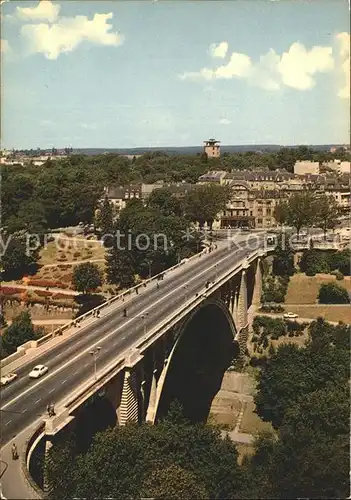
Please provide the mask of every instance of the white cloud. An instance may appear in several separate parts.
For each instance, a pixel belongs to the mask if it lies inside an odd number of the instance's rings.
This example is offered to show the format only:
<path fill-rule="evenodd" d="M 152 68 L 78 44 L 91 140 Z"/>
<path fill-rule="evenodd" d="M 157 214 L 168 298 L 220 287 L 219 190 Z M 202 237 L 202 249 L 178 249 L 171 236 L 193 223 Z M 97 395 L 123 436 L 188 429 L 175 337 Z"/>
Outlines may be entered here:
<path fill-rule="evenodd" d="M 219 123 L 222 125 L 230 125 L 231 123 L 231 121 L 230 120 L 226 118 L 221 118 L 223 119 L 220 119 Z"/>
<path fill-rule="evenodd" d="M 60 18 L 57 23 L 51 25 L 42 23 L 38 24 L 27 24 L 21 27 L 21 35 L 26 41 L 27 49 L 29 53 L 43 53 L 47 59 L 56 60 L 60 54 L 73 51 L 76 47 L 84 41 L 89 41 L 96 44 L 110 46 L 116 46 L 122 44 L 124 40 L 123 36 L 117 32 L 110 32 L 112 26 L 107 21 L 113 18 L 113 13 L 106 14 L 95 14 L 91 21 L 85 16 L 77 16 L 73 18 Z"/>
<path fill-rule="evenodd" d="M 16 7 L 16 10 L 18 17 L 28 20 L 37 21 L 45 20 L 49 22 L 53 22 L 57 19 L 61 6 L 58 4 L 54 4 L 49 0 L 41 0 L 36 7 Z"/>
<path fill-rule="evenodd" d="M 218 67 L 214 72 L 214 78 L 220 78 L 229 79 L 235 77 L 243 77 L 248 76 L 252 65 L 250 57 L 244 54 L 233 52 L 231 56 L 230 60 L 227 65 L 223 65 Z"/>
<path fill-rule="evenodd" d="M 350 40 L 350 34 L 345 32 L 337 34 L 337 40 L 339 44 L 339 57 L 341 74 L 343 82 L 342 81 L 342 86 L 338 92 L 338 96 L 345 99 L 350 99 Z"/>
<path fill-rule="evenodd" d="M 209 53 L 212 57 L 217 58 L 223 58 L 226 56 L 228 49 L 228 43 L 224 41 L 218 44 L 212 43 L 209 48 Z"/>
<path fill-rule="evenodd" d="M 315 75 L 320 72 L 328 72 L 332 70 L 334 66 L 334 60 L 332 54 L 332 47 L 313 46 L 309 51 L 300 42 L 296 42 L 291 45 L 288 51 L 283 53 L 281 56 L 271 49 L 260 57 L 258 62 L 253 62 L 249 56 L 241 53 L 233 52 L 229 62 L 214 69 L 204 68 L 196 72 L 187 72 L 180 76 L 181 79 L 203 79 L 207 80 L 218 79 L 230 79 L 237 78 L 246 79 L 250 84 L 261 87 L 267 90 L 279 90 L 283 85 L 288 86 L 301 91 L 311 89 L 315 84 Z"/>
<path fill-rule="evenodd" d="M 0 45 L 1 53 L 4 54 L 10 52 L 10 46 L 8 41 L 4 39 L 1 39 L 0 41 Z"/>
<path fill-rule="evenodd" d="M 300 90 L 306 90 L 315 86 L 315 81 L 313 77 L 317 72 L 327 72 L 333 69 L 334 65 L 334 61 L 332 55 L 332 47 L 314 46 L 309 52 L 301 43 L 297 42 L 292 44 L 288 52 L 283 53 L 278 64 L 278 69 L 284 84 L 293 88 Z"/>

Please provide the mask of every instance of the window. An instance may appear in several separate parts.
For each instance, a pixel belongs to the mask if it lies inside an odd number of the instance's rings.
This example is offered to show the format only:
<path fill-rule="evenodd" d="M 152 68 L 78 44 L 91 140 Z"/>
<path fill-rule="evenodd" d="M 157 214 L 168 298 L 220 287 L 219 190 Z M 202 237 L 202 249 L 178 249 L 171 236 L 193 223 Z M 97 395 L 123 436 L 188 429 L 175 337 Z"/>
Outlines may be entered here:
<path fill-rule="evenodd" d="M 262 219 L 258 218 L 260 219 L 257 219 L 258 224 L 262 224 Z"/>

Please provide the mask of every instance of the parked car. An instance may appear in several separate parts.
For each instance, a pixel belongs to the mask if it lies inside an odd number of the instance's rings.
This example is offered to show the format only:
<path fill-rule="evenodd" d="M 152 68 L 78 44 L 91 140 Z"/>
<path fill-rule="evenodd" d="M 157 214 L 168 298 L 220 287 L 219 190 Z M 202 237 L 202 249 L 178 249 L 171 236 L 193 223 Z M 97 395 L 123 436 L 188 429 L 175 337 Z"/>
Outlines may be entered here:
<path fill-rule="evenodd" d="M 29 373 L 29 377 L 35 379 L 40 378 L 40 377 L 48 372 L 48 367 L 43 365 L 38 365 L 33 368 L 33 370 Z"/>
<path fill-rule="evenodd" d="M 286 313 L 282 316 L 286 319 L 294 319 L 298 318 L 298 315 L 294 313 L 290 312 Z"/>
<path fill-rule="evenodd" d="M 15 373 L 9 373 L 9 374 L 2 376 L 1 379 L 0 385 L 3 386 L 7 385 L 17 378 L 19 376 Z"/>

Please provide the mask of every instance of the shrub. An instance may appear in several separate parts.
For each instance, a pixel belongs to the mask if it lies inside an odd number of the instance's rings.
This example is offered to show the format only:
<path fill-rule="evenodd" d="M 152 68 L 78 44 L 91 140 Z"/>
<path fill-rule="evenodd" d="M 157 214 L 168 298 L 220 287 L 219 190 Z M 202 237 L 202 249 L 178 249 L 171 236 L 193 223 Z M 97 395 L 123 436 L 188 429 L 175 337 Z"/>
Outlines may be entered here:
<path fill-rule="evenodd" d="M 319 303 L 324 304 L 350 304 L 350 297 L 348 291 L 343 287 L 335 283 L 322 284 L 319 290 L 318 299 Z"/>
<path fill-rule="evenodd" d="M 19 293 L 20 294 L 24 292 L 25 290 L 26 289 L 12 287 L 2 286 L 0 288 L 0 293 L 6 295 L 11 295 Z"/>
<path fill-rule="evenodd" d="M 332 275 L 335 275 L 336 279 L 336 280 L 340 281 L 344 279 L 344 277 L 343 273 L 338 270 L 336 270 L 331 272 Z"/>
<path fill-rule="evenodd" d="M 48 297 L 52 295 L 52 292 L 44 290 L 35 290 L 35 294 L 42 297 Z"/>
<path fill-rule="evenodd" d="M 344 275 L 350 276 L 351 258 L 351 249 L 345 249 L 345 250 L 334 252 L 328 254 L 328 258 L 330 269 L 334 270 L 338 270 Z"/>
<path fill-rule="evenodd" d="M 330 268 L 327 253 L 314 249 L 304 250 L 299 264 L 301 271 L 305 272 L 307 276 L 313 276 L 318 273 L 330 273 Z"/>
<path fill-rule="evenodd" d="M 71 266 L 68 264 L 60 264 L 56 267 L 61 270 L 66 270 L 70 269 Z"/>

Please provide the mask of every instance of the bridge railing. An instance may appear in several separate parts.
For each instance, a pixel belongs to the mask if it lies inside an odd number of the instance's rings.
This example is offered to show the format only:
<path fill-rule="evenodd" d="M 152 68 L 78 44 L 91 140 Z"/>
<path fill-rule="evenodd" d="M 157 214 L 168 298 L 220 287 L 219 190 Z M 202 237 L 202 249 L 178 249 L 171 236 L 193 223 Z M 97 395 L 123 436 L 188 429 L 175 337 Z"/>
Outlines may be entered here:
<path fill-rule="evenodd" d="M 149 284 L 160 279 L 160 277 L 184 265 L 190 261 L 197 259 L 207 251 L 205 249 L 200 252 L 187 259 L 184 259 L 175 265 L 147 279 L 111 298 L 106 300 L 100 305 L 84 314 L 70 321 L 46 335 L 35 341 L 31 341 L 31 346 L 26 343 L 18 347 L 16 352 L 2 360 L 0 366 L 4 367 L 16 360 L 25 355 L 28 348 L 38 347 L 55 337 L 61 335 L 66 331 L 75 326 L 75 322 L 79 322 L 92 316 L 95 312 L 103 309 L 120 300 L 124 301 L 125 298 L 129 296 L 134 292 L 142 287 L 145 287 Z"/>
<path fill-rule="evenodd" d="M 81 321 L 87 318 L 92 316 L 95 312 L 99 311 L 120 300 L 124 301 L 125 298 L 129 296 L 134 292 L 142 287 L 146 287 L 150 283 L 159 280 L 161 276 L 166 274 L 178 268 L 191 260 L 200 257 L 198 256 L 205 252 L 203 251 L 187 259 L 184 259 L 175 265 L 147 279 L 142 281 L 136 285 L 106 300 L 100 305 L 95 308 L 90 310 L 71 321 L 66 324 L 43 337 L 36 342 L 38 346 L 55 336 L 60 334 L 64 331 L 73 327 L 76 321 Z"/>
<path fill-rule="evenodd" d="M 159 337 L 163 335 L 165 331 L 174 326 L 194 308 L 201 304 L 205 295 L 212 293 L 222 286 L 225 281 L 242 269 L 246 260 L 253 261 L 260 255 L 260 251 L 253 251 L 248 258 L 245 258 L 230 270 L 218 275 L 217 279 L 207 288 L 200 292 L 194 295 L 177 309 L 161 326 L 157 325 L 146 334 L 142 339 L 135 342 L 128 350 L 126 354 L 121 357 L 117 361 L 113 361 L 98 373 L 96 379 L 90 379 L 73 393 L 62 404 L 70 413 L 77 408 L 93 394 L 106 384 L 109 380 L 127 366 L 126 362 L 128 353 L 137 351 L 141 355 L 145 352 L 150 345 Z M 136 357 L 135 364 L 140 360 Z"/>
<path fill-rule="evenodd" d="M 246 259 L 245 257 L 237 266 L 217 277 L 216 281 L 211 284 L 210 286 L 194 296 L 184 305 L 177 309 L 174 314 L 168 318 L 166 322 L 164 322 L 161 328 L 158 326 L 151 330 L 143 340 L 138 342 L 136 346 L 142 354 L 159 336 L 163 335 L 165 331 L 174 326 L 191 310 L 201 304 L 205 295 L 212 293 L 222 286 L 232 275 L 237 273 L 241 269 L 243 268 L 243 263 Z M 255 251 L 250 256 L 249 261 L 254 260 L 259 256 L 259 252 Z"/>

